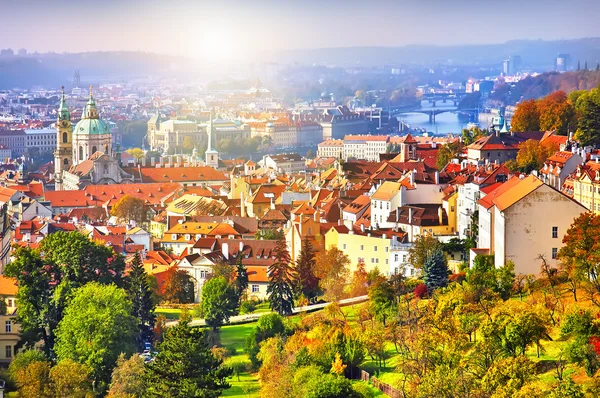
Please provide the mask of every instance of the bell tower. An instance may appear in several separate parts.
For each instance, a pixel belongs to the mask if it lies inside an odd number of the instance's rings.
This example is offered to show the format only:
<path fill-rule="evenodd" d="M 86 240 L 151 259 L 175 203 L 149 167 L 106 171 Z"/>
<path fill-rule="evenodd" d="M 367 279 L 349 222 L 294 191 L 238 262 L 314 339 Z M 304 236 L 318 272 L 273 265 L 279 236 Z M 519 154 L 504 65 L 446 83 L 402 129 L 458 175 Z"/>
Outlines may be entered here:
<path fill-rule="evenodd" d="M 54 153 L 55 157 L 55 190 L 63 190 L 63 171 L 68 171 L 72 164 L 73 151 L 72 146 L 72 125 L 70 119 L 70 113 L 67 107 L 65 99 L 64 87 L 63 85 L 61 100 L 58 112 L 56 125 L 57 133 L 57 147 Z"/>

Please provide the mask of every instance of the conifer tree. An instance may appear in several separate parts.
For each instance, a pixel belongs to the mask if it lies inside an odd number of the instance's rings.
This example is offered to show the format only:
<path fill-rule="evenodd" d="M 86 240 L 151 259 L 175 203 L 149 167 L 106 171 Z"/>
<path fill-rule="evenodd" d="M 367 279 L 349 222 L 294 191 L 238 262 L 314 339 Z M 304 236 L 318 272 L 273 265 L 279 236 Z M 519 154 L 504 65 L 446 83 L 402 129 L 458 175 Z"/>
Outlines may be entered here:
<path fill-rule="evenodd" d="M 316 262 L 314 249 L 308 237 L 305 237 L 302 243 L 301 250 L 296 263 L 296 267 L 294 275 L 294 284 L 298 294 L 303 294 L 306 299 L 311 299 L 317 296 L 319 292 L 319 280 L 315 275 L 314 271 Z"/>
<path fill-rule="evenodd" d="M 269 285 L 267 291 L 269 298 L 271 309 L 277 312 L 281 315 L 286 315 L 291 314 L 294 306 L 293 298 L 292 279 L 292 269 L 290 265 L 291 260 L 287 247 L 285 239 L 281 239 L 277 241 L 275 249 L 275 262 L 268 267 L 269 279 Z"/>
<path fill-rule="evenodd" d="M 154 302 L 152 297 L 153 293 L 148 282 L 148 277 L 143 267 L 141 256 L 138 251 L 134 256 L 129 274 L 127 278 L 127 294 L 132 303 L 132 315 L 137 319 L 139 331 L 137 339 L 137 344 L 140 349 L 143 349 L 144 343 L 152 341 L 155 318 L 154 310 L 155 308 Z"/>
<path fill-rule="evenodd" d="M 198 397 L 215 398 L 220 396 L 223 390 L 231 387 L 225 379 L 233 373 L 230 368 L 221 366 L 223 361 L 216 357 L 210 350 L 205 338 L 205 333 L 202 329 L 189 326 L 189 318 L 180 319 L 178 324 L 166 330 L 164 340 L 158 347 L 159 352 L 154 361 L 146 365 L 146 369 L 143 375 L 146 385 L 145 397 Z"/>
<path fill-rule="evenodd" d="M 244 293 L 248 287 L 248 275 L 246 267 L 243 264 L 243 256 L 241 252 L 238 255 L 236 274 L 236 278 L 234 284 L 234 289 L 236 294 L 238 298 L 238 303 L 243 299 Z"/>
<path fill-rule="evenodd" d="M 423 267 L 423 279 L 427 287 L 430 292 L 438 288 L 448 286 L 448 276 L 449 272 L 444 254 L 441 248 L 436 248 L 425 261 Z"/>

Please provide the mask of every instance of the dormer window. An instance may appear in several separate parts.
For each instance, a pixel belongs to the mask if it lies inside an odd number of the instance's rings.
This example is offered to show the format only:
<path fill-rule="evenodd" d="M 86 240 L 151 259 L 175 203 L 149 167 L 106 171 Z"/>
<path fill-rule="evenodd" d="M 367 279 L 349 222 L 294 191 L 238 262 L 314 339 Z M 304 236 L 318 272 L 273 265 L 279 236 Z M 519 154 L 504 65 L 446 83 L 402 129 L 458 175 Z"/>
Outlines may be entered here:
<path fill-rule="evenodd" d="M 172 240 L 177 240 L 177 234 L 172 234 Z"/>
<path fill-rule="evenodd" d="M 191 239 L 191 235 L 189 234 L 185 234 L 185 240 L 188 241 Z"/>

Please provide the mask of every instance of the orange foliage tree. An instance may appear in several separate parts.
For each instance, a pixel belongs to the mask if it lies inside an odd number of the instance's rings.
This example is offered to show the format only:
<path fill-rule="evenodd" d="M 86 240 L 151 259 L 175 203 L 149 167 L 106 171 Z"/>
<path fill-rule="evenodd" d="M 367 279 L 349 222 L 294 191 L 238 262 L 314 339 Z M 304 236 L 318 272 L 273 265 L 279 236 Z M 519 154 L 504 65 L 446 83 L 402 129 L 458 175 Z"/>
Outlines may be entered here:
<path fill-rule="evenodd" d="M 516 160 L 519 168 L 524 172 L 528 173 L 534 170 L 539 170 L 543 165 L 545 161 L 557 151 L 559 150 L 559 145 L 554 142 L 546 141 L 542 142 L 530 139 L 519 144 L 519 151 Z"/>
<path fill-rule="evenodd" d="M 568 97 L 564 91 L 557 91 L 539 100 L 537 104 L 540 114 L 540 130 L 547 131 L 553 130 L 562 135 L 567 135 L 569 131 L 574 129 L 576 124 L 575 116 L 575 112 L 572 104 L 568 101 Z"/>
<path fill-rule="evenodd" d="M 511 123 L 511 130 L 521 132 L 530 131 L 539 131 L 540 127 L 540 112 L 535 100 L 531 99 L 519 103 L 516 108 Z"/>

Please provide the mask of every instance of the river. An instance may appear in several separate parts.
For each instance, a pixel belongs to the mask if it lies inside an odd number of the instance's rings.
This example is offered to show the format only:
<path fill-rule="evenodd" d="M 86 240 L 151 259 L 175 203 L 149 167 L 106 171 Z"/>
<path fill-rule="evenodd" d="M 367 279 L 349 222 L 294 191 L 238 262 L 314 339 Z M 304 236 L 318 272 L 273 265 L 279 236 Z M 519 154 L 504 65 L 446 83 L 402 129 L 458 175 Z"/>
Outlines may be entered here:
<path fill-rule="evenodd" d="M 409 125 L 411 129 L 424 129 L 429 132 L 434 134 L 445 135 L 449 133 L 458 134 L 470 123 L 469 117 L 450 112 L 438 114 L 435 118 L 435 123 L 429 123 L 429 115 L 415 112 L 408 112 L 395 115 L 399 122 Z M 441 101 L 437 101 L 435 109 L 439 110 L 446 108 L 455 108 L 453 102 L 444 103 Z M 433 109 L 431 104 L 427 101 L 422 101 L 422 109 Z"/>

